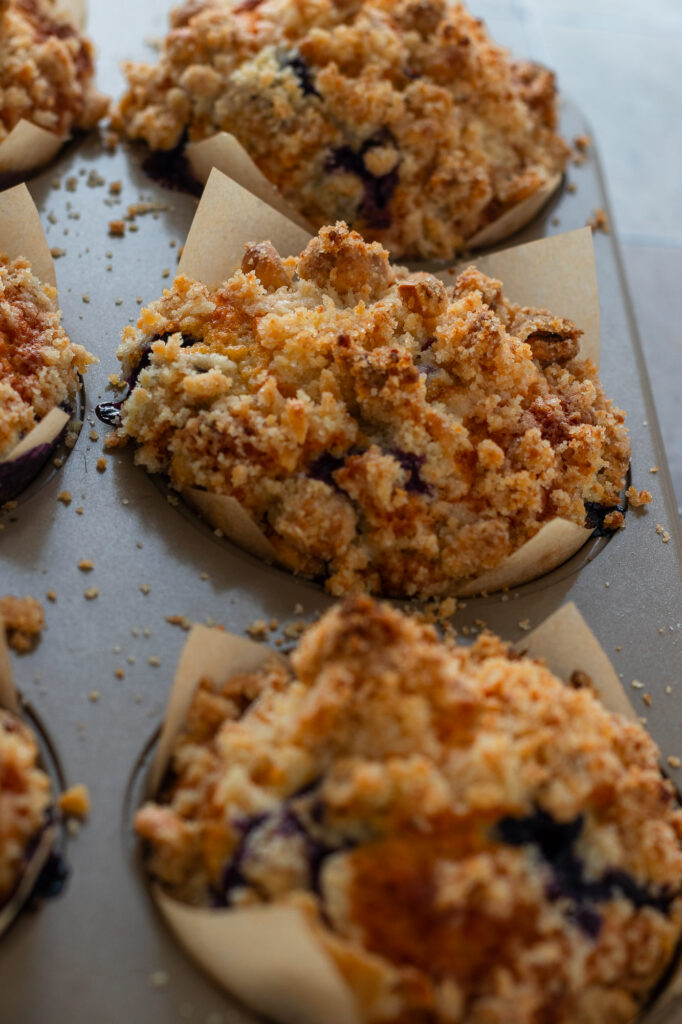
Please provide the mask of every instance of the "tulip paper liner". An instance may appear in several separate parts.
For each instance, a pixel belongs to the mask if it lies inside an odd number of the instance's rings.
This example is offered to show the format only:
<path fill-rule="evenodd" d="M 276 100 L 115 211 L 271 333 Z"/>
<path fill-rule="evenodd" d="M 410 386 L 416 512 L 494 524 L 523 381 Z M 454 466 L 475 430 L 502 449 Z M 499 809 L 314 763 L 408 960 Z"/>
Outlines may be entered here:
<path fill-rule="evenodd" d="M 20 175 L 29 173 L 49 163 L 57 154 L 69 137 L 65 135 L 58 135 L 26 119 L 22 118 L 0 144 L 0 175 Z M 58 13 L 69 20 L 80 32 L 84 29 L 87 15 L 86 0 L 62 0 L 58 5 Z"/>
<path fill-rule="evenodd" d="M 260 170 L 244 148 L 232 134 L 222 131 L 202 141 L 187 143 L 185 153 L 194 174 L 200 182 L 206 183 L 214 167 L 281 213 L 310 232 L 315 233 L 314 229 L 305 219 L 282 195 Z M 546 184 L 525 199 L 505 211 L 495 220 L 466 240 L 467 249 L 484 248 L 500 243 L 530 223 L 548 201 L 560 185 L 562 174 L 551 175 Z"/>
<path fill-rule="evenodd" d="M 0 906 L 0 938 L 8 930 L 31 895 L 43 871 L 53 852 L 57 833 L 57 825 L 51 819 L 40 832 L 27 856 L 26 864 L 16 887 L 6 902 Z M 21 706 L 14 681 L 4 628 L 0 621 L 0 709 L 6 710 L 16 717 L 21 718 Z"/>
<path fill-rule="evenodd" d="M 507 297 L 520 304 L 550 309 L 554 314 L 569 318 L 582 329 L 579 356 L 599 365 L 599 304 L 594 251 L 589 227 L 482 257 L 475 263 L 482 271 L 502 279 Z M 184 246 L 178 272 L 214 288 L 228 279 L 240 265 L 245 245 L 269 239 L 283 257 L 298 255 L 312 237 L 305 229 L 214 168 L 211 173 Z M 591 537 L 593 530 L 558 518 L 543 525 L 536 535 L 492 570 L 451 590 L 453 596 L 469 596 L 519 585 L 551 571 L 571 558 Z M 189 487 L 183 491 L 184 498 L 227 537 L 255 555 L 276 563 L 275 549 L 252 517 L 234 498 Z M 438 274 L 447 283 L 452 281 L 454 269 Z"/>
<path fill-rule="evenodd" d="M 361 1016 L 350 987 L 341 973 L 350 971 L 356 985 L 369 994 L 383 967 L 377 958 L 327 931 L 301 901 L 234 909 L 190 907 L 169 896 L 157 883 L 151 884 L 152 896 L 161 914 L 187 953 L 220 985 L 257 1012 L 284 1024 L 360 1024 Z M 202 679 L 219 687 L 232 675 L 254 671 L 274 657 L 282 657 L 263 645 L 222 631 L 198 625 L 191 630 L 179 660 L 159 740 L 148 777 L 147 796 L 155 797 L 167 770 L 174 741 L 181 730 L 194 693 Z M 637 722 L 636 714 L 607 656 L 575 605 L 570 603 L 560 608 L 515 646 L 518 652 L 546 662 L 550 670 L 567 685 L 576 669 L 588 674 L 604 707 Z"/>
<path fill-rule="evenodd" d="M 39 215 L 26 186 L 21 184 L 0 194 L 0 250 L 13 259 L 22 256 L 30 260 L 33 273 L 44 283 L 56 287 L 55 268 L 48 244 L 44 234 Z M 55 407 L 48 412 L 15 446 L 0 462 L 0 503 L 14 497 L 33 479 L 54 449 L 70 418 L 69 414 L 61 408 Z"/>

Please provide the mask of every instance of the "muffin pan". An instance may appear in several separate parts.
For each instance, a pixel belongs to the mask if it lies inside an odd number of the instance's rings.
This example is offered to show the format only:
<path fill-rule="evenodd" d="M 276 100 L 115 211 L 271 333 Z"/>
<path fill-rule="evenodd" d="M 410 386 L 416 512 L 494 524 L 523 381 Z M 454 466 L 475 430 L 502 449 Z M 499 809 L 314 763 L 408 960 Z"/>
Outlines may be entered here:
<path fill-rule="evenodd" d="M 56 265 L 66 332 L 101 359 L 87 376 L 85 424 L 73 452 L 57 472 L 47 468 L 15 508 L 2 513 L 0 537 L 0 592 L 35 596 L 44 602 L 48 629 L 34 654 L 14 661 L 16 682 L 48 731 L 66 785 L 86 781 L 93 797 L 91 818 L 67 849 L 71 874 L 62 896 L 21 917 L 0 944 L 1 1021 L 40 1024 L 67 1016 L 73 1024 L 168 1023 L 234 1024 L 254 1018 L 223 994 L 187 958 L 158 917 L 146 889 L 130 825 L 185 633 L 165 621 L 166 615 L 217 621 L 238 635 L 257 619 L 281 624 L 269 634 L 272 641 L 292 619 L 306 619 L 332 602 L 321 588 L 268 565 L 219 538 L 185 506 L 171 507 L 164 486 L 133 465 L 133 449 L 103 453 L 100 442 L 109 430 L 94 418 L 94 404 L 117 397 L 106 389 L 108 375 L 118 370 L 115 353 L 120 331 L 165 286 L 164 270 L 172 274 L 196 206 L 196 198 L 155 184 L 141 169 L 148 152 L 141 145 L 107 151 L 95 136 L 70 143 L 58 162 L 29 182 L 51 245 L 67 251 Z M 483 622 L 514 643 L 566 601 L 574 600 L 619 672 L 637 713 L 644 716 L 664 758 L 682 756 L 680 735 L 682 640 L 682 536 L 651 395 L 614 237 L 594 234 L 601 307 L 601 378 L 608 394 L 627 412 L 633 450 L 632 483 L 654 494 L 647 511 L 629 510 L 627 528 L 607 541 L 594 538 L 569 561 L 545 577 L 501 595 L 466 600 L 457 608 L 455 623 L 461 634 Z M 535 221 L 505 246 L 580 227 L 607 201 L 593 149 L 583 165 L 570 167 L 567 178 L 578 190 L 561 189 Z M 166 4 L 156 0 L 109 27 L 104 12 L 93 11 L 90 33 L 118 59 L 132 46 L 131 37 L 162 29 Z M 125 238 L 109 237 L 109 222 L 126 216 L 127 206 L 142 202 L 159 205 L 128 222 Z M 587 132 L 581 114 L 565 102 L 562 128 L 567 139 Z M 650 1021 L 677 1020 L 674 1009 L 653 1010 Z M 93 559 L 95 569 L 86 575 L 76 567 L 80 559 Z M 85 600 L 84 589 L 98 588 L 97 599 Z M 108 468 L 98 473 L 96 462 L 105 453 Z M 121 194 L 109 193 L 108 184 L 121 181 Z M 56 499 L 63 490 L 71 493 L 70 505 Z M 56 602 L 45 601 L 46 590 L 56 590 Z M 118 83 L 99 82 L 113 91 Z"/>

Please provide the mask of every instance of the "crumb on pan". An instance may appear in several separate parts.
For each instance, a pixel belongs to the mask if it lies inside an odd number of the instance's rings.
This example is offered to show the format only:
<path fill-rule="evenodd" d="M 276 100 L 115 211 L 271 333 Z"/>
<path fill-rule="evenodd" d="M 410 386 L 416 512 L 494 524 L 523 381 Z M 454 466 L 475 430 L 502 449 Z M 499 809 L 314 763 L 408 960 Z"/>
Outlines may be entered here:
<path fill-rule="evenodd" d="M 171 150 L 187 138 L 196 142 L 223 130 L 234 134 L 269 180 L 316 228 L 343 218 L 367 238 L 379 240 L 396 255 L 429 258 L 450 256 L 480 229 L 537 192 L 564 169 L 570 150 L 556 132 L 556 91 L 553 73 L 538 65 L 513 59 L 490 39 L 484 25 L 459 4 L 437 0 L 367 0 L 343 4 L 330 0 L 273 0 L 237 6 L 214 0 L 197 4 L 193 0 L 171 13 L 171 28 L 157 64 L 124 63 L 129 89 L 114 111 L 114 124 L 131 138 L 146 140 L 154 150 Z"/>
<path fill-rule="evenodd" d="M 21 598 L 10 595 L 0 597 L 0 622 L 4 624 L 9 646 L 16 652 L 22 654 L 32 651 L 38 643 L 42 631 L 45 625 L 43 608 L 38 600 L 27 595 Z"/>
<path fill-rule="evenodd" d="M 199 685 L 175 745 L 164 791 L 136 814 L 136 830 L 147 845 L 149 872 L 177 899 L 194 905 L 238 908 L 272 903 L 299 907 L 355 994 L 361 1021 L 475 1024 L 485 1021 L 624 1024 L 634 1018 L 674 953 L 682 922 L 682 817 L 672 784 L 659 771 L 659 750 L 640 726 L 605 710 L 582 677 L 577 688 L 562 685 L 543 664 L 518 655 L 488 632 L 468 647 L 441 644 L 433 629 L 362 596 L 335 607 L 304 634 L 289 664 L 265 658 L 262 669 Z"/>
<path fill-rule="evenodd" d="M 504 297 L 502 284 L 469 266 L 446 287 L 438 278 L 390 264 L 387 251 L 340 224 L 323 229 L 297 258 L 282 259 L 269 241 L 247 247 L 241 270 L 215 290 L 181 275 L 124 333 L 119 355 L 132 389 L 123 404 L 116 444 L 129 435 L 138 443 L 136 460 L 150 471 L 167 473 L 174 489 L 198 488 L 235 498 L 262 529 L 281 563 L 304 576 L 323 578 L 334 595 L 362 590 L 400 596 L 443 596 L 459 582 L 475 578 L 503 561 L 553 519 L 564 518 L 584 527 L 587 514 L 603 513 L 614 530 L 625 522 L 617 507 L 630 455 L 623 414 L 606 398 L 593 364 L 579 358 L 580 327 L 550 311 L 519 307 Z"/>
<path fill-rule="evenodd" d="M 84 820 L 89 816 L 91 808 L 91 802 L 88 787 L 83 784 L 77 784 L 72 786 L 60 794 L 57 801 L 59 808 L 64 815 L 68 817 L 74 817 L 80 820 Z"/>

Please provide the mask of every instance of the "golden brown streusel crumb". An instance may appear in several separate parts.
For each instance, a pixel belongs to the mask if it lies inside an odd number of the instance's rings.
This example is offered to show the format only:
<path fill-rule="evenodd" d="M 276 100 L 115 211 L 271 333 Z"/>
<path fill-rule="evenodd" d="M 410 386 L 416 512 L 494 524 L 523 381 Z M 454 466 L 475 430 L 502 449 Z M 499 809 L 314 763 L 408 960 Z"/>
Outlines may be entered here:
<path fill-rule="evenodd" d="M 652 502 L 652 493 L 646 490 L 639 490 L 632 486 L 631 486 L 626 490 L 625 495 L 629 503 L 632 507 L 637 508 L 645 506 Z"/>
<path fill-rule="evenodd" d="M 236 5 L 215 0 L 190 2 L 171 13 L 171 29 L 157 65 L 124 63 L 129 89 L 114 111 L 114 124 L 131 138 L 146 140 L 153 149 L 172 150 L 186 137 L 195 142 L 223 130 L 234 134 L 269 180 L 317 228 L 343 218 L 370 240 L 379 240 L 397 256 L 449 257 L 480 229 L 538 191 L 563 170 L 570 150 L 556 132 L 556 91 L 553 73 L 533 63 L 511 60 L 506 50 L 493 43 L 483 25 L 460 4 L 437 0 L 272 0 Z"/>
<path fill-rule="evenodd" d="M 120 219 L 116 219 L 109 222 L 109 235 L 113 237 L 121 237 L 125 235 L 126 227 L 125 221 Z"/>
<path fill-rule="evenodd" d="M 4 140 L 21 119 L 25 119 L 60 136 L 68 135 L 74 128 L 90 129 L 106 114 L 109 104 L 107 98 L 96 91 L 94 84 L 94 50 L 89 40 L 82 36 L 53 0 L 1 0 L 0 5 L 0 141 Z"/>
<path fill-rule="evenodd" d="M 89 365 L 98 361 L 81 346 L 71 342 L 62 328 L 56 288 L 42 282 L 32 273 L 30 261 L 22 256 L 13 260 L 0 252 L 0 460 L 7 457 L 18 442 L 54 408 L 72 404 L 78 387 L 78 373 L 84 373 Z"/>
<path fill-rule="evenodd" d="M 83 820 L 89 816 L 91 808 L 91 802 L 88 788 L 83 784 L 76 784 L 60 794 L 57 801 L 59 808 L 64 815 L 68 817 L 73 817 Z"/>
<path fill-rule="evenodd" d="M 604 524 L 607 529 L 614 530 L 625 528 L 625 518 L 622 512 L 618 508 L 604 517 Z"/>
<path fill-rule="evenodd" d="M 34 649 L 40 639 L 40 635 L 45 625 L 43 608 L 39 601 L 33 597 L 27 596 L 20 598 L 9 595 L 0 598 L 0 623 L 4 625 L 9 646 L 16 652 L 21 654 L 28 653 Z"/>
<path fill-rule="evenodd" d="M 139 316 L 138 329 L 126 329 L 119 352 L 124 376 L 140 375 L 123 405 L 121 431 L 138 442 L 136 460 L 150 471 L 167 473 L 175 490 L 196 487 L 236 498 L 265 534 L 281 563 L 304 576 L 326 577 L 329 590 L 336 595 L 363 590 L 399 596 L 441 596 L 499 564 L 557 516 L 584 526 L 587 502 L 607 508 L 617 505 L 630 455 L 623 415 L 605 396 L 593 364 L 578 358 L 580 328 L 551 312 L 521 307 L 504 298 L 501 283 L 470 267 L 446 286 L 436 277 L 390 264 L 387 251 L 340 224 L 322 229 L 299 256 L 283 260 L 268 241 L 247 247 L 242 270 L 215 290 L 182 276 Z"/>
<path fill-rule="evenodd" d="M 594 211 L 587 223 L 587 226 L 591 227 L 593 232 L 600 231 L 607 234 L 610 233 L 610 225 L 607 212 L 600 208 Z"/>
<path fill-rule="evenodd" d="M 94 561 L 90 559 L 83 559 L 78 563 L 78 567 L 81 571 L 86 572 L 92 571 L 95 567 Z"/>
<path fill-rule="evenodd" d="M 99 473 L 103 473 L 106 471 L 108 463 L 106 457 L 100 456 L 97 460 L 96 464 L 96 468 Z"/>
<path fill-rule="evenodd" d="M 308 629 L 287 663 L 264 659 L 262 670 L 199 684 L 173 751 L 169 787 L 136 814 L 136 830 L 150 847 L 150 872 L 175 898 L 194 905 L 291 905 L 303 907 L 318 939 L 339 966 L 355 995 L 362 1024 L 479 1024 L 483 1021 L 624 1024 L 633 1019 L 673 954 L 682 922 L 682 818 L 673 787 L 660 773 L 657 748 L 640 726 L 605 710 L 589 689 L 563 686 L 543 664 L 511 652 L 489 632 L 469 647 L 442 644 L 433 629 L 362 596 L 336 607 Z M 372 993 L 358 982 L 371 967 Z"/>
<path fill-rule="evenodd" d="M 2 908 L 16 887 L 25 868 L 28 845 L 38 837 L 45 823 L 46 814 L 51 800 L 51 787 L 49 777 L 39 766 L 39 751 L 34 737 L 27 725 L 7 711 L 0 709 L 0 908 Z"/>

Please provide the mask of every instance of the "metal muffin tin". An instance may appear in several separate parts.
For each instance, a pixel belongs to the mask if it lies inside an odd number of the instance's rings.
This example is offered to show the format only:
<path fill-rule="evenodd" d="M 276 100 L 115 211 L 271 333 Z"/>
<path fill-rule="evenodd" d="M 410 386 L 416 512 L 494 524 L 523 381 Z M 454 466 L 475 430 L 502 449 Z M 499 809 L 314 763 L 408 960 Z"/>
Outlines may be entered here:
<path fill-rule="evenodd" d="M 176 1021 L 224 1024 L 253 1020 L 189 961 L 155 914 L 136 855 L 130 819 L 141 794 L 144 768 L 186 634 L 164 620 L 169 615 L 219 622 L 238 634 L 257 618 L 286 624 L 325 609 L 332 601 L 319 587 L 261 562 L 214 535 L 188 508 L 170 503 L 164 486 L 133 465 L 132 448 L 108 455 L 104 474 L 95 468 L 107 428 L 94 419 L 94 405 L 113 396 L 105 391 L 121 329 L 165 286 L 164 269 L 173 271 L 197 202 L 190 196 L 157 186 L 141 170 L 147 151 L 135 145 L 108 152 L 95 136 L 71 143 L 56 164 L 29 182 L 51 245 L 67 251 L 56 264 L 66 331 L 101 359 L 86 375 L 86 421 L 77 444 L 58 473 L 49 466 L 0 521 L 0 593 L 30 594 L 44 601 L 48 628 L 34 654 L 14 661 L 18 686 L 49 736 L 57 778 L 88 783 L 92 798 L 92 817 L 66 849 L 72 874 L 62 895 L 21 916 L 0 944 L 0 1024 L 171 1024 Z M 566 601 L 574 600 L 604 647 L 664 756 L 681 755 L 682 536 L 651 394 L 614 236 L 594 235 L 602 317 L 602 378 L 608 394 L 628 412 L 634 485 L 651 490 L 655 499 L 645 512 L 629 510 L 627 529 L 607 541 L 594 539 L 572 559 L 548 576 L 503 595 L 468 600 L 457 609 L 455 624 L 464 633 L 483 623 L 513 642 Z M 103 52 L 104 88 L 120 91 L 111 71 L 113 58 L 139 54 L 143 35 L 163 30 L 167 6 L 160 0 L 92 11 L 90 31 Z M 505 246 L 583 226 L 597 208 L 607 207 L 603 183 L 593 149 L 583 165 L 570 167 L 567 178 L 578 191 L 562 190 L 534 223 Z M 108 224 L 139 200 L 167 204 L 166 209 L 138 217 L 124 239 L 108 237 Z M 565 104 L 562 132 L 569 138 L 587 133 L 581 116 Z M 82 558 L 94 559 L 95 570 L 85 575 L 76 565 Z M 120 197 L 108 194 L 108 183 L 122 181 Z M 96 600 L 85 600 L 85 588 L 99 589 Z M 56 498 L 64 490 L 72 495 L 69 507 Z M 57 592 L 56 603 L 44 600 L 47 589 Z"/>

